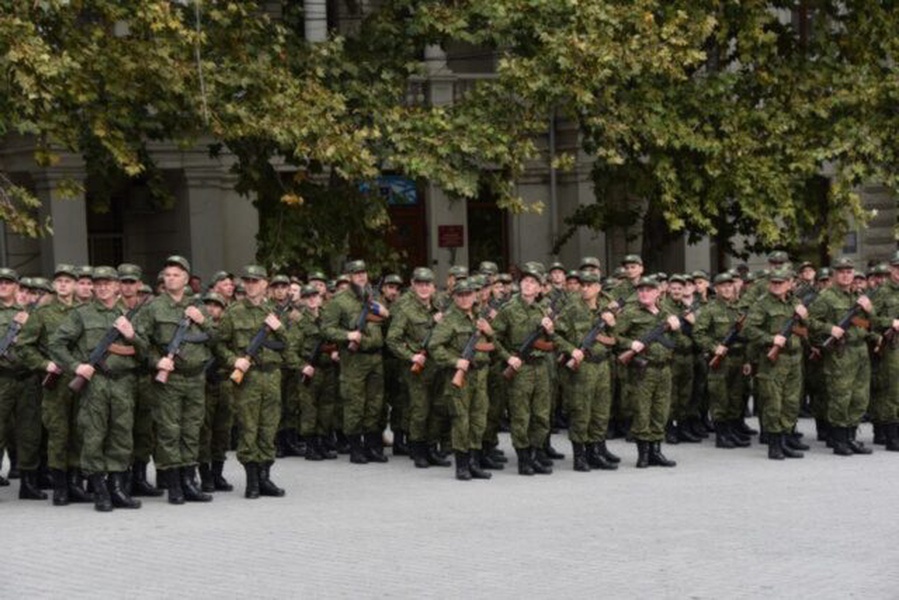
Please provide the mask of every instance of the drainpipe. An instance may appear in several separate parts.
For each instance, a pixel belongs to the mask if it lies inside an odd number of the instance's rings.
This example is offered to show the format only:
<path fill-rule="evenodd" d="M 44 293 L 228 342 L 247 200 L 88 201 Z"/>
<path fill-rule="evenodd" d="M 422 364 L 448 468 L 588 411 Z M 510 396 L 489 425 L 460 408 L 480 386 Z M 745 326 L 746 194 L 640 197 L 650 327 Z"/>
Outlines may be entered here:
<path fill-rule="evenodd" d="M 554 164 L 556 153 L 555 111 L 555 110 L 553 109 L 550 116 L 549 125 L 549 139 L 548 137 L 549 151 L 549 212 L 551 232 L 551 242 L 553 245 L 558 238 L 559 231 L 557 197 L 557 173 Z"/>

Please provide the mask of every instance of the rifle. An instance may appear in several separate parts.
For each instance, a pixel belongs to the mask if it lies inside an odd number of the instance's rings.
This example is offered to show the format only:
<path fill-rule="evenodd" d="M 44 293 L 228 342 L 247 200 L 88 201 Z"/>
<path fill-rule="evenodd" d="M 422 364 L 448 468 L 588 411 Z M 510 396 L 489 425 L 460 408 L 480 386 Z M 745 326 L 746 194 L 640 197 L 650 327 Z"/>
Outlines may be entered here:
<path fill-rule="evenodd" d="M 778 333 L 788 341 L 792 337 L 797 316 L 795 312 L 785 323 Z M 780 346 L 773 345 L 766 355 L 769 361 L 776 362 L 782 349 Z M 817 295 L 816 291 L 812 290 L 801 299 L 801 305 L 806 306 L 814 300 Z"/>
<path fill-rule="evenodd" d="M 581 341 L 578 347 L 585 354 L 591 351 L 597 340 L 597 336 L 607 328 L 607 324 L 600 316 Z M 567 361 L 565 366 L 570 370 L 576 372 L 579 368 L 579 362 L 572 357 Z"/>
<path fill-rule="evenodd" d="M 270 331 L 268 325 L 264 323 L 251 340 L 245 352 L 245 357 L 252 361 L 256 358 L 259 352 L 266 343 L 268 335 Z M 236 368 L 231 373 L 230 378 L 236 385 L 240 385 L 246 373 Z M 279 320 L 290 307 L 290 303 L 288 302 L 276 307 L 274 313 Z"/>
<path fill-rule="evenodd" d="M 542 325 L 538 325 L 528 336 L 521 345 L 516 355 L 523 361 L 527 360 L 530 356 L 539 339 L 543 336 L 544 332 Z M 506 380 L 511 380 L 516 376 L 518 371 L 509 364 L 504 370 L 502 374 Z M 549 308 L 547 316 L 552 320 L 555 316 L 556 304 L 563 294 L 558 294 L 552 301 Z"/>
<path fill-rule="evenodd" d="M 166 358 L 173 359 L 179 354 L 183 347 L 184 343 L 191 341 L 199 342 L 208 339 L 207 335 L 203 334 L 199 336 L 189 337 L 188 332 L 191 325 L 191 319 L 185 315 L 179 322 L 176 330 L 166 349 Z M 159 368 L 154 381 L 164 384 L 167 382 L 170 372 Z"/>
<path fill-rule="evenodd" d="M 88 357 L 87 364 L 94 368 L 101 364 L 105 359 L 110 346 L 118 340 L 120 333 L 118 329 L 113 325 L 105 332 L 104 336 L 99 343 L 90 353 Z M 69 389 L 76 393 L 80 392 L 87 384 L 89 380 L 77 374 L 68 384 Z M 126 319 L 130 322 L 138 312 L 153 296 L 148 296 L 137 304 L 124 315 Z M 44 380 L 45 387 L 54 385 L 60 374 L 55 374 L 49 373 Z"/>
<path fill-rule="evenodd" d="M 426 337 L 421 341 L 419 352 L 425 355 L 427 359 L 427 347 L 432 336 L 435 324 L 433 321 L 427 332 Z M 424 370 L 425 364 L 413 363 L 410 370 L 413 374 L 418 375 Z"/>
<path fill-rule="evenodd" d="M 839 321 L 836 326 L 845 331 L 853 322 L 858 314 L 863 308 L 858 304 L 854 304 Z M 831 335 L 826 339 L 821 346 L 821 349 L 829 348 L 838 339 Z"/>
<path fill-rule="evenodd" d="M 878 339 L 873 351 L 875 356 L 879 356 L 882 354 L 884 346 L 888 345 L 892 346 L 896 339 L 897 331 L 891 326 L 886 328 L 886 329 Z"/>
<path fill-rule="evenodd" d="M 377 285 L 375 293 L 370 287 L 363 288 L 362 299 L 362 307 L 359 315 L 355 321 L 354 327 L 352 331 L 357 331 L 363 333 L 371 311 L 371 302 L 376 301 L 383 281 L 383 275 Z M 360 342 L 348 342 L 348 350 L 355 353 L 359 348 Z"/>
<path fill-rule="evenodd" d="M 644 351 L 651 343 L 658 342 L 667 348 L 671 349 L 675 347 L 674 343 L 665 335 L 668 329 L 667 319 L 665 319 L 639 340 L 644 346 Z M 618 356 L 617 359 L 621 365 L 628 365 L 639 353 L 631 349 L 629 349 Z M 679 321 L 683 324 L 687 315 L 693 313 L 700 304 L 698 299 L 677 316 Z M 645 360 L 641 361 L 645 364 Z"/>
<path fill-rule="evenodd" d="M 719 345 L 723 346 L 728 349 L 739 340 L 746 317 L 748 313 L 744 312 L 740 314 L 735 322 L 728 331 Z M 710 368 L 717 370 L 728 352 L 722 354 L 715 354 L 708 363 Z"/>

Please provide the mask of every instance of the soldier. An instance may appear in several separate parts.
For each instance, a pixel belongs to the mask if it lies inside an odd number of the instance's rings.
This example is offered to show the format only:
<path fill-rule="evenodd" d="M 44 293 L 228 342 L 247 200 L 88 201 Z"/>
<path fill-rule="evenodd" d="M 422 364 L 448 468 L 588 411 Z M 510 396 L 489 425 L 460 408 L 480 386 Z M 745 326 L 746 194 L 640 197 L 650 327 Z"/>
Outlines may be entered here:
<path fill-rule="evenodd" d="M 694 383 L 694 360 L 693 341 L 687 330 L 692 330 L 692 323 L 695 319 L 695 310 L 693 294 L 695 290 L 692 281 L 684 275 L 676 274 L 670 277 L 668 286 L 669 296 L 660 301 L 665 310 L 673 314 L 684 314 L 684 323 L 680 330 L 670 336 L 675 345 L 673 349 L 670 368 L 671 372 L 671 385 L 672 395 L 665 441 L 670 444 L 682 442 L 698 443 L 702 440 L 691 430 L 690 407 L 691 395 Z"/>
<path fill-rule="evenodd" d="M 550 432 L 550 406 L 551 402 L 547 364 L 547 356 L 553 349 L 554 324 L 552 319 L 546 315 L 546 307 L 537 300 L 542 283 L 542 273 L 532 269 L 524 269 L 519 282 L 520 292 L 502 307 L 493 323 L 498 357 L 513 378 L 508 382 L 508 398 L 511 426 L 512 442 L 518 456 L 519 475 L 552 474 L 552 462 L 545 453 L 545 444 Z M 534 350 L 525 359 L 517 354 L 528 337 L 537 332 L 538 328 L 543 330 L 542 339 L 533 344 Z"/>
<path fill-rule="evenodd" d="M 746 387 L 746 378 L 750 371 L 750 366 L 746 356 L 744 339 L 739 335 L 745 316 L 738 301 L 733 275 L 721 272 L 714 279 L 715 298 L 699 313 L 694 330 L 694 338 L 704 361 L 711 357 L 714 368 L 710 368 L 708 376 L 709 403 L 716 434 L 716 447 L 726 449 L 749 446 L 751 442 L 739 433 L 739 423 L 743 417 L 743 399 Z"/>
<path fill-rule="evenodd" d="M 876 316 L 873 320 L 874 330 L 880 335 L 875 354 L 879 357 L 880 397 L 872 413 L 872 419 L 878 424 L 883 435 L 886 451 L 899 451 L 899 334 L 899 259 L 899 251 L 890 259 L 889 278 L 879 287 L 874 299 Z"/>
<path fill-rule="evenodd" d="M 335 431 L 338 388 L 338 364 L 339 356 L 336 345 L 325 340 L 322 330 L 321 317 L 322 296 L 317 286 L 307 285 L 301 289 L 301 297 L 305 304 L 299 324 L 298 349 L 299 353 L 298 362 L 301 366 L 302 384 L 299 388 L 300 412 L 300 432 L 306 441 L 306 460 L 315 461 L 338 458 L 329 440 Z"/>
<path fill-rule="evenodd" d="M 664 345 L 662 336 L 649 336 L 654 331 L 678 331 L 681 325 L 677 316 L 660 307 L 658 283 L 653 278 L 641 278 L 636 285 L 636 302 L 628 304 L 619 316 L 616 331 L 620 347 L 642 356 L 636 357 L 628 362 L 625 389 L 623 393 L 624 401 L 633 409 L 633 420 L 630 432 L 638 446 L 637 469 L 652 466 L 675 467 L 677 462 L 666 458 L 661 450 L 661 443 L 664 438 L 671 396 L 671 350 Z"/>
<path fill-rule="evenodd" d="M 383 337 L 379 317 L 385 318 L 390 315 L 377 303 L 371 300 L 367 269 L 363 260 L 353 260 L 347 264 L 346 269 L 351 279 L 352 287 L 338 293 L 324 309 L 322 325 L 325 338 L 338 345 L 340 349 L 340 396 L 343 402 L 343 430 L 350 442 L 352 463 L 388 462 L 383 450 L 382 433 L 379 422 L 383 408 L 384 380 L 382 351 Z"/>
<path fill-rule="evenodd" d="M 93 299 L 93 271 L 92 267 L 88 265 L 84 265 L 76 268 L 76 274 L 77 276 L 75 290 L 75 299 L 76 303 L 86 303 Z"/>
<path fill-rule="evenodd" d="M 388 421 L 393 435 L 392 446 L 392 452 L 394 456 L 409 456 L 409 450 L 406 443 L 406 435 L 409 429 L 409 393 L 406 383 L 404 362 L 397 358 L 390 346 L 384 346 L 385 402 L 381 420 L 381 430 L 385 431 Z M 386 337 L 393 317 L 394 309 L 400 297 L 403 281 L 399 275 L 389 274 L 383 278 L 379 302 L 390 311 L 391 317 L 382 321 L 382 334 Z"/>
<path fill-rule="evenodd" d="M 569 436 L 572 445 L 574 471 L 589 472 L 591 467 L 603 470 L 616 470 L 620 459 L 607 450 L 605 438 L 609 423 L 612 397 L 610 359 L 610 348 L 615 342 L 610 330 L 615 326 L 615 316 L 609 308 L 612 298 L 602 293 L 599 274 L 586 271 L 579 276 L 583 285 L 581 296 L 570 301 L 558 318 L 556 338 L 561 352 L 570 358 L 560 370 L 567 381 L 565 398 L 570 421 Z M 605 325 L 603 332 L 597 329 L 601 322 Z"/>
<path fill-rule="evenodd" d="M 226 304 L 230 304 L 234 300 L 235 288 L 234 276 L 230 273 L 226 271 L 219 271 L 213 275 L 210 286 L 210 291 L 215 293 L 222 297 Z"/>
<path fill-rule="evenodd" d="M 775 270 L 767 278 L 767 292 L 750 305 L 743 331 L 750 344 L 750 355 L 758 357 L 756 387 L 762 410 L 761 418 L 763 429 L 768 436 L 768 459 L 802 458 L 803 454 L 788 445 L 787 434 L 791 432 L 798 418 L 800 398 L 802 343 L 798 335 L 793 335 L 793 330 L 785 327 L 792 322 L 794 328 L 805 323 L 809 313 L 805 307 L 790 297 L 790 274 L 784 270 Z"/>
<path fill-rule="evenodd" d="M 225 312 L 219 327 L 219 337 L 214 347 L 217 358 L 226 369 L 232 369 L 234 411 L 237 419 L 239 432 L 237 458 L 244 466 L 246 474 L 245 498 L 255 499 L 261 496 L 282 497 L 286 492 L 271 480 L 270 471 L 275 459 L 274 443 L 281 413 L 280 370 L 288 339 L 282 322 L 275 312 L 275 307 L 266 297 L 268 275 L 265 268 L 257 265 L 244 266 L 241 276 L 247 297 L 236 302 Z M 261 333 L 263 342 L 258 348 L 250 348 L 250 344 Z M 255 355 L 247 353 L 256 349 Z"/>
<path fill-rule="evenodd" d="M 298 395 L 299 375 L 296 369 L 288 368 L 286 360 L 281 369 L 281 417 L 275 445 L 277 458 L 305 456 L 306 451 L 305 444 L 300 441 L 298 432 L 299 420 L 299 399 Z M 274 275 L 271 279 L 268 289 L 271 302 L 283 312 L 288 313 L 284 321 L 286 334 L 292 337 L 296 332 L 294 326 L 300 315 L 299 310 L 291 310 L 289 294 L 290 280 L 286 275 Z"/>
<path fill-rule="evenodd" d="M 402 375 L 405 379 L 410 401 L 408 413 L 410 454 L 417 468 L 426 468 L 430 466 L 448 466 L 451 464 L 437 454 L 437 444 L 440 438 L 440 421 L 434 412 L 436 379 L 439 370 L 436 362 L 429 359 L 428 343 L 435 325 L 443 316 L 434 303 L 434 273 L 426 267 L 418 267 L 412 273 L 412 293 L 392 311 L 392 320 L 385 343 L 400 361 Z"/>
<path fill-rule="evenodd" d="M 452 424 L 452 444 L 455 455 L 456 471 L 455 475 L 458 480 L 490 479 L 492 474 L 481 468 L 481 447 L 486 421 L 488 402 L 486 392 L 486 368 L 489 364 L 489 353 L 493 348 L 488 342 L 494 333 L 488 321 L 474 313 L 475 291 L 471 282 L 459 282 L 453 289 L 453 305 L 436 325 L 428 347 L 432 352 L 435 364 L 454 374 L 444 389 Z M 471 354 L 464 355 L 470 340 L 475 340 L 475 345 L 469 349 Z"/>
<path fill-rule="evenodd" d="M 202 492 L 222 491 L 232 491 L 233 487 L 226 479 L 223 474 L 233 421 L 232 388 L 227 372 L 221 366 L 216 358 L 212 356 L 205 365 L 205 403 L 204 420 L 200 430 L 200 436 L 198 456 Z M 209 327 L 218 329 L 227 303 L 222 296 L 214 292 L 209 292 L 201 298 L 210 320 Z"/>
<path fill-rule="evenodd" d="M 140 501 L 132 498 L 124 488 L 124 474 L 130 466 L 133 447 L 133 426 L 136 378 L 138 363 L 148 345 L 126 317 L 122 305 L 117 301 L 118 273 L 113 267 L 101 266 L 93 269 L 93 286 L 95 299 L 72 310 L 51 337 L 49 346 L 50 356 L 54 363 L 88 382 L 82 398 L 78 421 L 83 437 L 81 463 L 91 482 L 96 510 L 106 513 L 114 508 L 140 508 Z M 89 356 L 112 330 L 118 331 L 117 339 L 109 345 L 104 359 L 95 366 L 88 362 Z M 105 478 L 108 472 L 109 476 L 108 489 Z"/>
<path fill-rule="evenodd" d="M 213 330 L 212 321 L 194 302 L 192 292 L 187 286 L 190 273 L 190 265 L 185 257 L 174 255 L 166 259 L 163 271 L 165 293 L 149 302 L 137 316 L 137 331 L 149 342 L 149 363 L 156 372 L 152 390 L 154 397 L 153 408 L 158 440 L 156 455 L 157 469 L 167 473 L 168 503 L 179 505 L 188 502 L 211 502 L 212 496 L 200 489 L 197 477 L 200 432 L 205 416 L 205 368 L 211 357 L 209 334 Z M 173 342 L 181 342 L 176 348 Z"/>
<path fill-rule="evenodd" d="M 824 358 L 823 374 L 828 392 L 827 417 L 834 454 L 844 456 L 855 454 L 871 454 L 871 450 L 856 439 L 857 428 L 868 407 L 871 376 L 871 369 L 866 340 L 870 326 L 868 321 L 861 317 L 876 318 L 873 305 L 868 296 L 853 292 L 854 264 L 850 258 L 840 258 L 832 265 L 835 276 L 835 285 L 821 293 L 809 306 L 810 331 L 814 339 L 820 343 Z M 848 316 L 852 317 L 848 323 L 843 320 Z"/>

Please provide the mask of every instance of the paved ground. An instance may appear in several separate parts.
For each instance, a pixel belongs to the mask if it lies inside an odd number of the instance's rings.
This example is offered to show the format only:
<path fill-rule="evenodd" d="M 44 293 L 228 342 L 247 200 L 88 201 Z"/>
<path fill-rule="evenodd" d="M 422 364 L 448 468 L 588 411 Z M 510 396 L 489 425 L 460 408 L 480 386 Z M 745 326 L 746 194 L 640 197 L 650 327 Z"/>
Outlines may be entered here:
<path fill-rule="evenodd" d="M 295 598 L 484 598 L 899 598 L 899 454 L 879 451 L 868 457 L 838 458 L 816 442 L 804 460 L 769 462 L 762 447 L 723 452 L 708 443 L 670 447 L 667 454 L 679 462 L 677 469 L 634 469 L 635 448 L 617 440 L 609 446 L 625 459 L 619 472 L 573 473 L 569 457 L 552 476 L 525 478 L 514 474 L 514 463 L 490 481 L 456 482 L 448 469 L 415 470 L 407 459 L 392 459 L 388 465 L 350 466 L 345 458 L 316 464 L 296 458 L 278 462 L 274 478 L 289 490 L 287 498 L 246 501 L 240 493 L 218 494 L 211 505 L 171 507 L 162 499 L 146 500 L 142 510 L 100 514 L 84 504 L 55 509 L 47 503 L 14 501 L 15 487 L 0 488 L 0 530 L 6 553 L 0 565 L 0 598 L 196 597 Z M 229 461 L 228 477 L 243 486 L 235 461 Z M 861 438 L 870 443 L 870 428 L 864 427 Z M 568 447 L 561 436 L 555 437 L 557 448 Z"/>

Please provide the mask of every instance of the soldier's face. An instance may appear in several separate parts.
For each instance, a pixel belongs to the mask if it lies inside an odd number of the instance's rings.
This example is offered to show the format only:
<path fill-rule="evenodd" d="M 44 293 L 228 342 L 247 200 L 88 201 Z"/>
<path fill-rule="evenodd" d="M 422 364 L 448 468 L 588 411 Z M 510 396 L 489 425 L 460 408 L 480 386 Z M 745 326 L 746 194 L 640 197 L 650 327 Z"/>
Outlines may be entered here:
<path fill-rule="evenodd" d="M 854 269 L 836 269 L 834 278 L 838 286 L 845 289 L 852 285 L 853 280 L 854 276 Z"/>
<path fill-rule="evenodd" d="M 360 288 L 364 288 L 368 283 L 368 276 L 367 272 L 359 272 L 350 274 L 350 279 L 352 284 Z"/>
<path fill-rule="evenodd" d="M 382 288 L 382 294 L 384 298 L 390 301 L 394 301 L 398 297 L 400 289 L 399 285 L 393 284 L 385 284 Z"/>
<path fill-rule="evenodd" d="M 0 280 L 0 301 L 7 304 L 14 302 L 17 294 L 18 286 L 15 281 L 3 279 L 4 280 Z"/>
<path fill-rule="evenodd" d="M 25 288 L 17 287 L 16 292 L 16 300 L 18 304 L 25 305 L 30 303 L 32 299 L 31 293 Z"/>
<path fill-rule="evenodd" d="M 454 299 L 456 306 L 461 310 L 467 312 L 471 310 L 475 300 L 475 296 L 474 292 L 465 292 L 463 293 L 455 294 Z"/>
<path fill-rule="evenodd" d="M 119 290 L 119 282 L 111 279 L 94 280 L 94 294 L 100 302 L 108 306 L 112 302 L 114 302 Z"/>
<path fill-rule="evenodd" d="M 709 281 L 704 279 L 695 279 L 695 285 L 696 291 L 701 294 L 705 293 L 709 286 Z"/>
<path fill-rule="evenodd" d="M 310 281 L 310 285 L 314 286 L 323 297 L 327 292 L 327 285 L 324 281 L 316 280 Z"/>
<path fill-rule="evenodd" d="M 668 292 L 671 298 L 675 300 L 679 300 L 683 298 L 684 294 L 685 288 L 683 284 L 679 282 L 672 282 L 668 284 Z"/>
<path fill-rule="evenodd" d="M 636 263 L 628 263 L 624 265 L 624 267 L 628 279 L 635 280 L 639 278 L 642 274 L 644 269 L 642 264 Z"/>
<path fill-rule="evenodd" d="M 89 278 L 81 278 L 77 280 L 75 288 L 75 294 L 78 299 L 83 300 L 87 300 L 92 297 L 94 284 L 93 280 Z"/>
<path fill-rule="evenodd" d="M 289 291 L 289 286 L 282 284 L 278 284 L 270 287 L 272 298 L 277 302 L 283 302 L 287 298 Z"/>
<path fill-rule="evenodd" d="M 315 294 L 306 297 L 303 299 L 305 303 L 308 308 L 313 309 L 321 307 L 323 300 L 323 296 L 319 294 Z"/>
<path fill-rule="evenodd" d="M 177 266 L 169 265 L 163 271 L 163 281 L 165 290 L 170 293 L 178 293 L 184 290 L 189 280 L 189 274 L 183 269 Z"/>
<path fill-rule="evenodd" d="M 598 295 L 601 289 L 601 285 L 598 283 L 589 283 L 582 286 L 581 289 L 582 298 L 588 302 L 592 302 Z"/>
<path fill-rule="evenodd" d="M 233 298 L 235 289 L 235 285 L 233 279 L 229 278 L 225 278 L 215 283 L 213 291 L 221 295 L 227 300 Z"/>
<path fill-rule="evenodd" d="M 289 294 L 291 301 L 295 303 L 300 301 L 301 297 L 301 286 L 297 283 L 291 283 L 289 287 Z"/>
<path fill-rule="evenodd" d="M 560 269 L 555 269 L 550 272 L 550 278 L 553 285 L 560 287 L 564 285 L 565 281 L 565 272 Z"/>
<path fill-rule="evenodd" d="M 120 289 L 122 297 L 127 298 L 132 298 L 136 296 L 142 285 L 141 282 L 127 281 L 121 281 L 120 284 Z"/>
<path fill-rule="evenodd" d="M 224 309 L 221 305 L 216 302 L 208 302 L 204 304 L 210 316 L 216 321 L 220 320 L 223 313 Z"/>
<path fill-rule="evenodd" d="M 246 297 L 252 301 L 257 301 L 263 299 L 267 290 L 267 281 L 263 279 L 245 279 L 243 283 L 246 291 Z"/>
<path fill-rule="evenodd" d="M 54 289 L 57 295 L 62 298 L 71 298 L 74 292 L 75 286 L 75 281 L 73 278 L 62 275 L 55 278 L 53 282 Z"/>
<path fill-rule="evenodd" d="M 413 281 L 413 289 L 416 297 L 423 301 L 429 300 L 435 291 L 435 287 L 433 282 L 421 281 Z"/>
<path fill-rule="evenodd" d="M 726 301 L 734 300 L 736 293 L 735 286 L 733 282 L 727 282 L 725 283 L 720 283 L 715 286 L 715 290 L 717 295 Z"/>
<path fill-rule="evenodd" d="M 528 276 L 521 279 L 520 284 L 519 284 L 522 297 L 529 298 L 534 298 L 539 292 L 541 288 L 541 285 L 538 280 L 533 277 Z"/>
<path fill-rule="evenodd" d="M 638 302 L 642 305 L 648 307 L 653 305 L 657 302 L 659 295 L 659 291 L 656 287 L 644 286 L 637 289 Z"/>
<path fill-rule="evenodd" d="M 579 280 L 573 278 L 566 281 L 566 289 L 570 292 L 575 293 L 581 290 L 581 284 Z"/>

